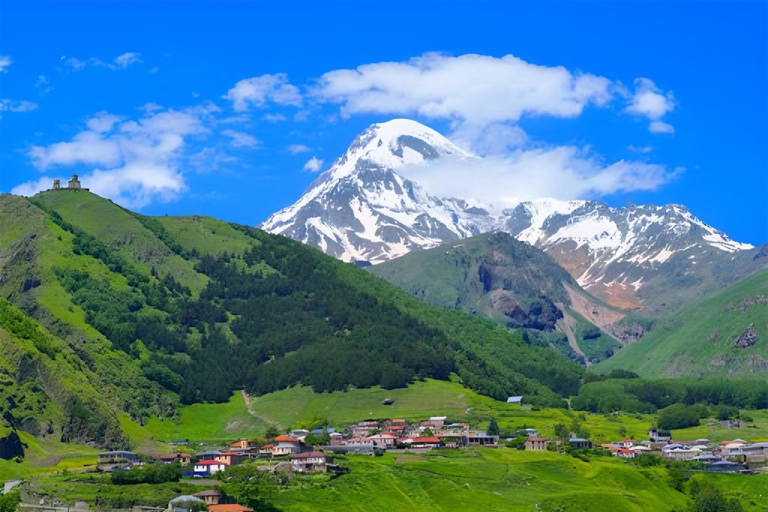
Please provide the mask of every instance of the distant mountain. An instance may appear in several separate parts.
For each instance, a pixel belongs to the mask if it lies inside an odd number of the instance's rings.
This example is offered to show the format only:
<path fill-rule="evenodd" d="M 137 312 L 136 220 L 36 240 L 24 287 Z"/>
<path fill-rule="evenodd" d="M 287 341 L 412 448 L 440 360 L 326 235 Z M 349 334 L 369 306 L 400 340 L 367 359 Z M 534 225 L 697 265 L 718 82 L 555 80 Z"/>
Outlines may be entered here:
<path fill-rule="evenodd" d="M 436 248 L 415 252 L 369 268 L 369 270 L 428 303 L 438 306 L 458 309 L 494 319 L 507 327 L 528 329 L 527 335 L 540 344 L 550 345 L 566 355 L 587 362 L 596 362 L 610 356 L 619 346 L 636 341 L 646 332 L 639 324 L 623 321 L 625 314 L 606 305 L 583 290 L 572 276 L 543 251 L 502 232 L 496 232 L 448 243 Z"/>
<path fill-rule="evenodd" d="M 377 264 L 419 249 L 427 249 L 489 231 L 503 231 L 546 251 L 588 291 L 613 306 L 652 315 L 662 314 L 713 292 L 765 266 L 768 259 L 755 259 L 752 245 L 735 242 L 726 235 L 698 219 L 681 205 L 611 207 L 596 201 L 527 200 L 500 212 L 491 205 L 469 204 L 461 199 L 438 198 L 398 173 L 405 165 L 427 165 L 438 160 L 447 165 L 461 166 L 478 157 L 461 150 L 437 132 L 414 121 L 399 119 L 371 126 L 356 138 L 345 154 L 320 176 L 296 203 L 271 216 L 261 228 L 299 240 L 345 261 L 366 261 Z"/>
<path fill-rule="evenodd" d="M 464 313 L 431 307 L 364 270 L 340 261 L 293 240 L 206 217 L 148 217 L 130 212 L 86 190 L 45 191 L 31 198 L 0 194 L 0 432 L 9 426 L 34 435 L 111 448 L 129 447 L 117 414 L 123 413 L 140 423 L 152 416 L 174 418 L 178 404 L 227 401 L 238 388 L 257 395 L 301 384 L 319 391 L 373 386 L 401 387 L 422 376 L 446 380 L 457 374 L 464 385 L 500 400 L 517 393 L 543 405 L 562 405 L 562 398 L 576 393 L 584 369 L 549 350 L 525 343 L 521 336 Z"/>
<path fill-rule="evenodd" d="M 733 376 L 768 376 L 768 269 L 764 269 L 694 304 L 669 314 L 657 320 L 651 333 L 644 339 L 619 351 L 610 359 L 599 364 L 596 371 L 607 372 L 619 368 L 627 369 L 648 377 L 675 376 L 706 376 L 714 374 Z"/>

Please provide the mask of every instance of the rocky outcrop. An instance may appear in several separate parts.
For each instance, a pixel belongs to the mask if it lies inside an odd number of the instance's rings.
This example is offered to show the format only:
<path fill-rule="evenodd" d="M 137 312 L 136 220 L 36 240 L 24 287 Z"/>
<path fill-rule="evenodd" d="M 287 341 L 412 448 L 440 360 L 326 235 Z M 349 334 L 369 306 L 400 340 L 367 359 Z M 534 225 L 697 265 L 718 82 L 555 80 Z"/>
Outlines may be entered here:
<path fill-rule="evenodd" d="M 735 342 L 735 346 L 741 348 L 746 348 L 752 346 L 760 339 L 754 327 L 754 323 L 750 323 L 746 330 L 737 338 Z"/>
<path fill-rule="evenodd" d="M 14 429 L 7 436 L 0 438 L 0 459 L 9 460 L 18 457 L 24 457 L 24 446 L 21 441 L 18 434 Z"/>

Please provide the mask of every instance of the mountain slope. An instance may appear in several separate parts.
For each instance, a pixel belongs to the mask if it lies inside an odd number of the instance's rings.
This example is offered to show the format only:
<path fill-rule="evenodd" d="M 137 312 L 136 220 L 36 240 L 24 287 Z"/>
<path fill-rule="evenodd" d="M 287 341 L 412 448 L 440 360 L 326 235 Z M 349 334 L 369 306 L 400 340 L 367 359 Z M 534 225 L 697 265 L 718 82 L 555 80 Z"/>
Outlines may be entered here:
<path fill-rule="evenodd" d="M 454 372 L 466 386 L 499 399 L 513 393 L 528 395 L 533 402 L 556 404 L 577 389 L 582 371 L 577 365 L 545 349 L 528 346 L 516 335 L 465 314 L 431 307 L 354 265 L 348 265 L 297 242 L 261 231 L 204 217 L 154 218 L 134 214 L 85 191 L 47 191 L 30 199 L 0 195 L 0 297 L 10 301 L 0 312 L 0 374 L 13 396 L 4 404 L 4 421 L 39 435 L 53 435 L 101 446 L 126 447 L 116 414 L 124 411 L 140 424 L 151 416 L 172 417 L 177 404 L 227 401 L 239 387 L 257 395 L 302 383 L 320 391 L 370 386 L 401 387 L 418 377 L 448 379 Z M 22 332 L 41 332 L 33 336 L 8 329 L 21 322 L 31 325 Z M 47 421 L 41 428 L 26 420 L 36 417 Z"/>
<path fill-rule="evenodd" d="M 570 344 L 570 356 L 594 361 L 604 359 L 606 350 L 636 339 L 620 321 L 624 316 L 583 291 L 574 278 L 543 251 L 517 240 L 505 233 L 498 232 L 482 235 L 443 245 L 437 248 L 415 252 L 368 269 L 415 296 L 435 306 L 459 309 L 478 315 L 489 317 L 508 327 L 522 327 L 543 333 L 561 331 L 561 336 L 538 336 L 567 353 Z M 601 343 L 600 355 L 593 349 L 595 343 Z M 606 334 L 601 334 L 596 325 L 600 326 Z M 528 332 L 533 337 L 537 332 Z"/>
<path fill-rule="evenodd" d="M 318 248 L 331 255 L 346 261 L 363 261 L 380 262 L 416 249 L 433 247 L 447 241 L 455 240 L 479 233 L 477 226 L 466 218 L 474 215 L 470 212 L 464 212 L 459 204 L 433 197 L 416 184 L 393 172 L 402 166 L 423 164 L 432 160 L 449 158 L 458 161 L 471 157 L 435 131 L 412 121 L 400 119 L 373 125 L 357 137 L 344 155 L 310 185 L 305 193 L 295 204 L 276 213 L 260 226 L 266 231 L 291 237 Z"/>
<path fill-rule="evenodd" d="M 491 205 L 469 204 L 462 199 L 438 198 L 398 173 L 406 166 L 435 164 L 461 166 L 479 157 L 464 152 L 435 131 L 413 121 L 400 119 L 373 125 L 357 137 L 344 155 L 313 183 L 296 203 L 271 216 L 262 226 L 265 230 L 298 239 L 342 260 L 380 263 L 419 249 L 426 249 L 490 231 L 504 231 L 547 252 L 592 294 L 619 309 L 640 310 L 647 315 L 659 315 L 692 302 L 736 281 L 767 265 L 768 258 L 756 260 L 751 246 L 733 241 L 728 236 L 696 218 L 681 205 L 611 207 L 596 201 L 562 201 L 543 199 L 523 202 L 500 212 Z"/>
<path fill-rule="evenodd" d="M 647 377 L 688 375 L 701 376 L 715 374 L 738 375 L 756 374 L 768 375 L 768 268 L 758 272 L 701 301 L 659 319 L 650 334 L 639 342 L 621 350 L 612 358 L 603 362 L 597 367 L 598 371 L 605 372 L 618 368 L 628 369 Z"/>

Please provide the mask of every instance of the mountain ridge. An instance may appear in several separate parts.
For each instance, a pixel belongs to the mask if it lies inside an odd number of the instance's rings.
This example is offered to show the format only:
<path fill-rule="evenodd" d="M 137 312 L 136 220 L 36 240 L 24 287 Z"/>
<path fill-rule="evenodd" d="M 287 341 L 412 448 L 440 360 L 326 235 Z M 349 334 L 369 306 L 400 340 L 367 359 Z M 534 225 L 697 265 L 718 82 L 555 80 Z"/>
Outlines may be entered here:
<path fill-rule="evenodd" d="M 459 198 L 440 198 L 432 195 L 415 182 L 398 174 L 403 167 L 426 165 L 438 160 L 443 164 L 460 166 L 479 157 L 462 150 L 435 131 L 414 121 L 395 120 L 372 125 L 356 138 L 342 157 L 312 184 L 297 202 L 273 215 L 260 226 L 265 230 L 297 239 L 345 261 L 366 261 L 376 264 L 401 256 L 411 251 L 426 249 L 491 231 L 504 231 L 547 252 L 592 294 L 615 307 L 658 316 L 732 283 L 765 265 L 765 261 L 751 263 L 748 254 L 754 247 L 733 241 L 727 235 L 703 222 L 682 205 L 629 205 L 615 209 L 599 201 L 540 199 L 522 201 L 504 210 Z M 714 267 L 729 267 L 732 278 L 722 284 L 710 275 Z M 669 292 L 676 296 L 675 303 L 667 303 L 664 298 Z M 691 293 L 680 293 L 680 286 Z M 728 263 L 735 254 L 737 262 Z"/>

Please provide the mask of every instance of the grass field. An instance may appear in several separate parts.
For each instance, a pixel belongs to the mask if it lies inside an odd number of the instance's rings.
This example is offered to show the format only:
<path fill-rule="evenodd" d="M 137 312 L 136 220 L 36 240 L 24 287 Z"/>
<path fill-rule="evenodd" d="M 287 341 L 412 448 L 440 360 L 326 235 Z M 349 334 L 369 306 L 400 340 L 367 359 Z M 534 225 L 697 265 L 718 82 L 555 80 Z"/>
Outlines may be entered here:
<path fill-rule="evenodd" d="M 434 451 L 427 454 L 386 454 L 382 457 L 348 456 L 344 462 L 352 472 L 322 486 L 286 490 L 277 494 L 273 500 L 278 509 L 291 512 L 310 511 L 368 511 L 381 510 L 414 511 L 554 511 L 559 510 L 596 512 L 645 511 L 666 511 L 685 505 L 687 498 L 667 486 L 665 469 L 639 470 L 613 458 L 596 458 L 586 462 L 561 454 L 546 452 L 528 452 L 509 449 Z"/>
<path fill-rule="evenodd" d="M 36 475 L 65 470 L 80 469 L 95 466 L 97 459 L 96 454 L 102 450 L 80 445 L 62 443 L 55 440 L 47 441 L 42 441 L 20 430 L 19 435 L 22 442 L 25 446 L 25 456 L 24 461 L 19 463 L 0 459 L 0 482 L 13 479 L 26 478 Z"/>
<path fill-rule="evenodd" d="M 177 420 L 160 420 L 155 417 L 150 418 L 144 427 L 140 427 L 134 424 L 128 433 L 134 442 L 146 442 L 147 436 L 151 436 L 157 441 L 166 442 L 179 438 L 186 438 L 196 442 L 204 442 L 213 443 L 226 442 L 243 437 L 251 437 L 259 434 L 263 434 L 267 427 L 266 423 L 256 418 L 248 412 L 242 394 L 236 392 L 228 403 L 218 404 L 197 404 L 179 408 L 179 416 Z"/>

